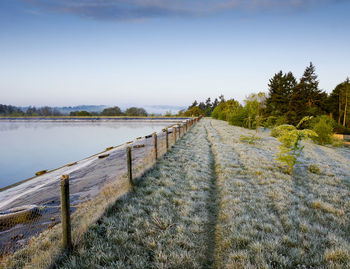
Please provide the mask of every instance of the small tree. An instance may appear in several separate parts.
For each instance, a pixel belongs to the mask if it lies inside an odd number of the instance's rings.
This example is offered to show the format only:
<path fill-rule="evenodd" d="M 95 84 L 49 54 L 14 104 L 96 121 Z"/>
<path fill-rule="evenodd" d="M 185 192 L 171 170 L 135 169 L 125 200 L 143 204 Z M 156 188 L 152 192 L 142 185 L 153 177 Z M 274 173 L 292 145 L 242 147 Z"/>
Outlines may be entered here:
<path fill-rule="evenodd" d="M 278 136 L 277 138 L 281 143 L 280 147 L 280 151 L 277 155 L 277 157 L 275 160 L 282 164 L 287 166 L 287 171 L 289 174 L 293 174 L 295 164 L 298 163 L 298 159 L 301 154 L 304 147 L 301 143 L 302 140 L 306 140 L 312 138 L 317 137 L 317 133 L 313 131 L 308 129 L 300 130 L 296 129 L 304 122 L 310 120 L 311 117 L 304 117 L 298 124 L 297 128 L 293 126 L 289 125 L 282 125 L 275 128 L 278 132 Z"/>
<path fill-rule="evenodd" d="M 248 128 L 251 129 L 253 126 L 254 119 L 255 121 L 256 132 L 258 132 L 260 125 L 262 114 L 261 112 L 265 102 L 266 98 L 266 94 L 262 92 L 258 92 L 260 93 L 249 95 L 245 101 L 245 107 L 248 113 L 248 117 L 247 120 L 248 124 Z"/>

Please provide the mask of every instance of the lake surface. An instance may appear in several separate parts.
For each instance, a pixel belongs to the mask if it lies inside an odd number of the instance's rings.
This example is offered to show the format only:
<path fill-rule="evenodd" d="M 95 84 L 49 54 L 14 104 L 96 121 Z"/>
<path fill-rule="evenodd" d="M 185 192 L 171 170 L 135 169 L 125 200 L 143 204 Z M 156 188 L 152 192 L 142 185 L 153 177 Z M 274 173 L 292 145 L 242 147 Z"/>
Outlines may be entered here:
<path fill-rule="evenodd" d="M 35 175 L 35 172 L 42 170 L 51 170 L 72 162 L 77 161 L 105 150 L 105 148 L 118 145 L 134 139 L 140 136 L 144 136 L 156 131 L 160 131 L 171 123 L 167 122 L 151 122 L 147 121 L 127 122 L 114 121 L 108 122 L 41 122 L 37 121 L 33 122 L 16 122 L 0 121 L 0 188 L 31 177 Z"/>

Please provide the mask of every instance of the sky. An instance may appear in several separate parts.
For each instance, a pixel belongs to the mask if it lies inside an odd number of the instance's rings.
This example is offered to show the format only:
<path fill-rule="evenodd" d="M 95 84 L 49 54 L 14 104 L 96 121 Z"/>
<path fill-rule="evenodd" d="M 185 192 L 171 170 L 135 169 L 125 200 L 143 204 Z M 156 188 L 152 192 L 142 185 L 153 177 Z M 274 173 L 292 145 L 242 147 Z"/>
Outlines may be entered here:
<path fill-rule="evenodd" d="M 269 79 L 280 70 L 285 72 L 292 71 L 297 78 L 301 77 L 306 66 L 312 61 L 319 77 L 320 88 L 329 93 L 338 84 L 350 76 L 350 1 L 342 0 L 145 0 L 0 0 L 0 103 L 22 106 L 33 105 L 67 106 L 87 104 L 118 105 L 190 105 L 194 100 L 203 101 L 208 97 L 214 98 L 222 94 L 228 99 L 232 98 L 241 101 L 252 92 L 267 91 Z"/>

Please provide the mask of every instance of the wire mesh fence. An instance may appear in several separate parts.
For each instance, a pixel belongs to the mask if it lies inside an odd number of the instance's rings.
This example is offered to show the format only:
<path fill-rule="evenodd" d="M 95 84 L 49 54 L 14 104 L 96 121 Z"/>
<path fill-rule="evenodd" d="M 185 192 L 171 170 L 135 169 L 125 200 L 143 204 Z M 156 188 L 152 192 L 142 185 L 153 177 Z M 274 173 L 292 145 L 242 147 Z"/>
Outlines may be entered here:
<path fill-rule="evenodd" d="M 69 164 L 47 174 L 43 173 L 37 180 L 35 187 L 28 190 L 28 181 L 6 191 L 0 202 L 0 264 L 13 268 L 22 267 L 27 263 L 31 264 L 36 268 L 43 268 L 49 266 L 53 261 L 64 249 L 69 250 L 71 245 L 76 245 L 90 226 L 100 218 L 105 210 L 121 196 L 129 191 L 134 179 L 140 177 L 155 164 L 157 158 L 161 158 L 189 129 L 199 118 L 194 118 L 165 128 L 160 132 L 151 134 L 126 143 L 122 145 L 108 148 L 103 152 L 80 161 Z M 68 198 L 66 207 L 63 201 Z"/>

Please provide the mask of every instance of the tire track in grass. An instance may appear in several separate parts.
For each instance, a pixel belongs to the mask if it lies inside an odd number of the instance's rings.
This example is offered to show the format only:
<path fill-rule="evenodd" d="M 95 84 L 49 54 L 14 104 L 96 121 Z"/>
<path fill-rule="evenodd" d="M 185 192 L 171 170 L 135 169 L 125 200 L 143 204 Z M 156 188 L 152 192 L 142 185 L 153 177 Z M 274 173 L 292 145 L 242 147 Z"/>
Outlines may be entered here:
<path fill-rule="evenodd" d="M 206 132 L 206 139 L 209 145 L 210 150 L 209 151 L 209 156 L 210 164 L 209 162 L 211 172 L 210 175 L 210 187 L 207 204 L 208 216 L 207 232 L 208 238 L 207 242 L 206 259 L 207 259 L 205 268 L 215 268 L 214 254 L 216 247 L 215 237 L 219 206 L 218 206 L 220 195 L 219 197 L 217 186 L 217 177 L 215 169 L 216 163 L 215 165 L 215 160 L 212 148 L 212 144 L 209 139 L 209 135 L 207 126 L 205 126 Z"/>

